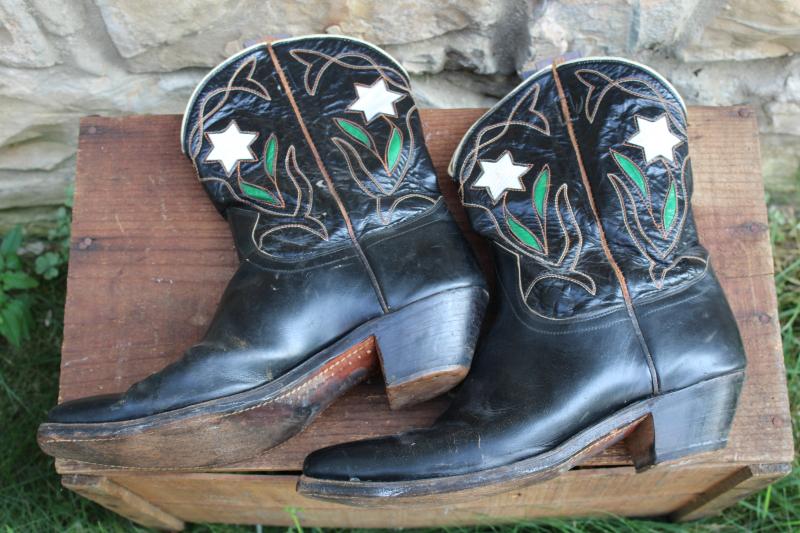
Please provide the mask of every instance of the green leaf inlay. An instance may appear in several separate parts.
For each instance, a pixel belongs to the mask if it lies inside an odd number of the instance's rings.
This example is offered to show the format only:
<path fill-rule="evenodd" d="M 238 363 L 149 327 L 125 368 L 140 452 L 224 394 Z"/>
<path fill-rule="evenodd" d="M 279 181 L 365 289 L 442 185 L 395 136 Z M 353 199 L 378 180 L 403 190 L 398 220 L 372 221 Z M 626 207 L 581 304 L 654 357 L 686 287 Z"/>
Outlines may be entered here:
<path fill-rule="evenodd" d="M 276 199 L 272 194 L 265 190 L 245 182 L 241 182 L 241 187 L 243 192 L 248 196 L 255 199 L 259 200 L 264 201 L 273 205 L 277 205 L 278 203 Z"/>
<path fill-rule="evenodd" d="M 506 220 L 513 234 L 521 241 L 527 245 L 539 251 L 542 250 L 541 246 L 530 230 L 523 226 L 511 217 L 507 217 Z"/>
<path fill-rule="evenodd" d="M 387 166 L 390 172 L 393 171 L 398 161 L 402 146 L 402 137 L 398 128 L 392 125 L 392 130 L 386 151 L 386 160 Z"/>
<path fill-rule="evenodd" d="M 267 173 L 270 177 L 274 179 L 276 174 L 277 154 L 277 139 L 273 134 L 269 139 L 267 145 L 265 159 L 265 165 Z"/>
<path fill-rule="evenodd" d="M 539 174 L 535 181 L 533 188 L 533 195 L 534 205 L 539 215 L 543 217 L 544 215 L 544 206 L 549 183 L 549 168 L 545 167 Z"/>
<path fill-rule="evenodd" d="M 637 165 L 627 157 L 619 153 L 611 151 L 618 165 L 623 171 L 638 187 L 642 194 L 643 198 L 648 198 L 648 194 L 644 176 L 643 175 Z"/>
<path fill-rule="evenodd" d="M 675 222 L 677 209 L 677 198 L 676 194 L 675 181 L 671 180 L 664 207 L 663 216 L 663 224 L 666 232 L 670 230 Z"/>
<path fill-rule="evenodd" d="M 371 143 L 370 138 L 366 132 L 361 127 L 350 121 L 343 119 L 335 119 L 338 126 L 351 137 L 367 147 L 371 147 Z"/>

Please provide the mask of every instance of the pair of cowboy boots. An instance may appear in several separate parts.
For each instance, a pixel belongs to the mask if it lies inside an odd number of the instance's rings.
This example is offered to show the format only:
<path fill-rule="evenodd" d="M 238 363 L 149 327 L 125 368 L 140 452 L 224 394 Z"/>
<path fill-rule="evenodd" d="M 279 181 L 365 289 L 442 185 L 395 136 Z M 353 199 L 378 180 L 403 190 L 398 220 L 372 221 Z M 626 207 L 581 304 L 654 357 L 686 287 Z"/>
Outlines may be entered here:
<path fill-rule="evenodd" d="M 672 85 L 647 67 L 616 58 L 593 58 L 556 64 L 529 77 L 469 129 L 449 165 L 474 229 L 492 243 L 496 275 L 496 315 L 478 340 L 488 297 L 487 284 L 440 195 L 406 73 L 398 63 L 373 45 L 345 37 L 315 36 L 257 45 L 223 62 L 202 81 L 189 103 L 182 127 L 183 149 L 217 208 L 229 222 L 241 263 L 205 336 L 178 361 L 119 394 L 68 402 L 54 408 L 39 433 L 40 446 L 51 455 L 107 465 L 150 468 L 193 468 L 233 463 L 255 456 L 299 432 L 333 400 L 380 366 L 393 409 L 429 399 L 462 383 L 447 411 L 430 428 L 322 449 L 308 456 L 298 488 L 303 494 L 346 502 L 403 501 L 432 494 L 470 495 L 505 490 L 552 477 L 624 438 L 637 468 L 725 445 L 744 374 L 745 358 L 735 321 L 695 231 L 690 204 L 692 181 L 687 142 L 685 106 Z"/>

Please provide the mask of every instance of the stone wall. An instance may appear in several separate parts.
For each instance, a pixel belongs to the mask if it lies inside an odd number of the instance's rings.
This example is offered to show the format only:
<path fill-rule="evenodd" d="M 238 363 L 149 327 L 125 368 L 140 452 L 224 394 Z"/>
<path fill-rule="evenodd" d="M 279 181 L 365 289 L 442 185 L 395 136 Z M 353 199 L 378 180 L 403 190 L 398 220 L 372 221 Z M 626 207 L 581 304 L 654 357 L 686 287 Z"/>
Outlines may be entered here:
<path fill-rule="evenodd" d="M 800 163 L 800 13 L 800 0 L 548 0 L 396 0 L 392 2 L 360 0 L 72 0 L 0 0 L 0 229 L 20 220 L 40 226 L 50 219 L 74 173 L 78 118 L 86 114 L 181 113 L 192 90 L 205 71 L 256 38 L 311 33 L 343 33 L 383 45 L 413 73 L 415 90 L 422 105 L 448 107 L 489 105 L 517 83 L 519 74 L 561 54 L 625 56 L 654 66 L 674 82 L 690 104 L 721 105 L 750 103 L 759 111 L 764 171 L 772 191 L 795 191 Z"/>

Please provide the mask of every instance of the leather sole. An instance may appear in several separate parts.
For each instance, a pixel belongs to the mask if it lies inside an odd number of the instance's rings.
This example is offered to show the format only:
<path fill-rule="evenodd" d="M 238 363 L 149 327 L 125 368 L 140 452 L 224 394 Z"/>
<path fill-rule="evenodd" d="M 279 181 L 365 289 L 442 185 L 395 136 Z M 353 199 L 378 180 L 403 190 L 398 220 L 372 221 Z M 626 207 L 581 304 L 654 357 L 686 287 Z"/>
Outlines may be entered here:
<path fill-rule="evenodd" d="M 637 469 L 641 471 L 662 462 L 701 452 L 719 449 L 725 447 L 744 377 L 743 371 L 707 380 L 686 388 L 635 403 L 575 435 L 552 450 L 509 465 L 453 476 L 390 482 L 352 480 L 348 481 L 329 480 L 301 476 L 296 490 L 305 496 L 357 506 L 388 507 L 415 505 L 440 505 L 444 503 L 457 503 L 484 496 L 490 496 L 545 481 L 557 476 L 624 439 Z"/>
<path fill-rule="evenodd" d="M 411 404 L 431 398 L 455 386 L 468 372 L 488 296 L 481 288 L 459 288 L 433 295 L 365 323 L 337 342 L 273 381 L 245 392 L 133 420 L 98 423 L 44 423 L 39 427 L 38 442 L 42 450 L 55 457 L 114 467 L 175 470 L 213 467 L 244 461 L 280 444 L 301 431 L 323 410 L 338 397 L 368 376 L 377 365 L 382 368 L 389 398 L 394 407 Z"/>

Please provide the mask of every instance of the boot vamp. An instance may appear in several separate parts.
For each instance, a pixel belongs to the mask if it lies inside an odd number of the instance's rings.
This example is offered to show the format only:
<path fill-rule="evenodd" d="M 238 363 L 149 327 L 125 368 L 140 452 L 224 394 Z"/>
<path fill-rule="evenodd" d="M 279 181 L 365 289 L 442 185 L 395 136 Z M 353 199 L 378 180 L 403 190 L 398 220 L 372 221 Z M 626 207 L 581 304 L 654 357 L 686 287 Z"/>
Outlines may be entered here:
<path fill-rule="evenodd" d="M 480 429 L 465 423 L 450 421 L 430 428 L 407 432 L 403 434 L 342 444 L 315 451 L 306 458 L 303 469 L 304 475 L 321 479 L 375 481 L 402 481 L 461 473 L 469 465 L 480 465 Z"/>
<path fill-rule="evenodd" d="M 123 394 L 106 394 L 76 399 L 59 404 L 50 410 L 47 417 L 48 422 L 57 423 L 81 423 L 93 421 L 109 421 L 127 418 L 128 406 L 122 399 Z"/>
<path fill-rule="evenodd" d="M 235 394 L 270 382 L 335 342 L 363 323 L 382 314 L 374 293 L 355 256 L 338 254 L 331 258 L 300 267 L 268 268 L 244 261 L 224 292 L 216 314 L 203 341 L 187 350 L 183 357 L 162 370 L 135 384 L 124 394 L 77 400 L 59 405 L 48 414 L 51 422 L 74 423 L 104 422 L 133 419 Z"/>
<path fill-rule="evenodd" d="M 573 435 L 629 404 L 648 397 L 652 391 L 649 371 L 624 307 L 599 317 L 564 322 L 535 320 L 509 305 L 502 305 L 497 318 L 480 347 L 471 372 L 451 406 L 432 427 L 395 436 L 336 446 L 316 452 L 307 459 L 304 473 L 312 477 L 346 480 L 355 478 L 366 481 L 396 481 L 460 475 L 510 464 L 551 450 Z"/>

